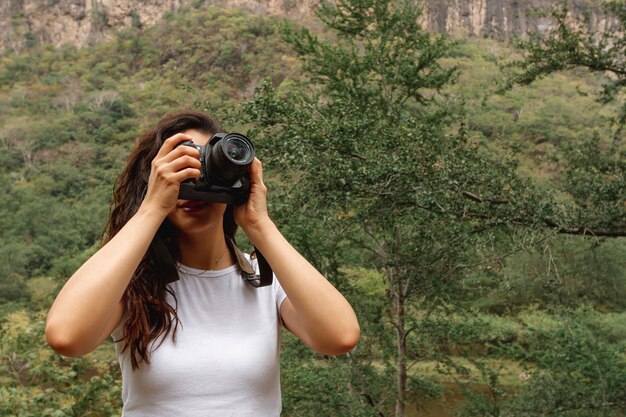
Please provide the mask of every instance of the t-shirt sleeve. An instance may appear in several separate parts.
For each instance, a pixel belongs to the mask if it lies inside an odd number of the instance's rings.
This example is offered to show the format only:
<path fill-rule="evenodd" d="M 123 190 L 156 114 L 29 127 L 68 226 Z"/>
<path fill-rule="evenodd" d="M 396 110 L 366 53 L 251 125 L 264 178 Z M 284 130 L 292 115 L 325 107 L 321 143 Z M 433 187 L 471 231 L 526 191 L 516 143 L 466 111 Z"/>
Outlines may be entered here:
<path fill-rule="evenodd" d="M 286 294 L 283 289 L 275 274 L 273 276 L 273 281 L 272 285 L 274 289 L 275 296 L 277 309 L 280 311 L 280 308 L 283 302 L 286 298 Z"/>
<path fill-rule="evenodd" d="M 276 307 L 279 313 L 280 318 L 280 309 L 282 304 L 286 298 L 286 294 L 283 289 L 275 274 L 273 274 L 272 286 L 274 293 L 275 297 Z M 248 260 L 251 264 L 256 273 L 259 274 L 260 270 L 257 259 L 256 258 L 251 258 L 249 254 L 244 254 Z M 281 320 L 282 323 L 282 317 Z"/>
<path fill-rule="evenodd" d="M 274 291 L 276 303 L 277 313 L 278 311 L 278 317 L 282 328 L 287 329 L 284 322 L 280 310 L 282 304 L 286 298 L 286 294 L 283 289 L 275 274 L 274 273 L 273 278 L 272 286 Z"/>

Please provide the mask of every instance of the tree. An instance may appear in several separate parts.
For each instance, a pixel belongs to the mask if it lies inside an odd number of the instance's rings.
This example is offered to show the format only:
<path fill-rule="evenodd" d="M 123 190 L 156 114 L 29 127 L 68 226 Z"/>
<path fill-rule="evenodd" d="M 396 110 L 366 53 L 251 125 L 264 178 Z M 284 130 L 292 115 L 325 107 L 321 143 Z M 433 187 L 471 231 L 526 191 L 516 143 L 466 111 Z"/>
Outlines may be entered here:
<path fill-rule="evenodd" d="M 540 78 L 556 72 L 578 68 L 585 68 L 594 73 L 604 76 L 598 98 L 602 103 L 621 102 L 619 115 L 614 121 L 620 130 L 626 123 L 626 103 L 620 93 L 626 86 L 626 15 L 626 3 L 619 0 L 602 0 L 601 5 L 608 18 L 613 18 L 614 24 L 610 30 L 599 33 L 588 31 L 588 15 L 585 22 L 571 22 L 566 2 L 556 7 L 550 12 L 554 22 L 553 29 L 545 33 L 530 33 L 530 39 L 517 43 L 526 52 L 525 59 L 514 64 L 522 70 L 511 81 L 526 85 Z"/>
<path fill-rule="evenodd" d="M 515 160 L 491 161 L 466 135 L 461 105 L 441 91 L 455 79 L 456 69 L 439 63 L 452 45 L 444 36 L 427 33 L 417 22 L 421 12 L 410 0 L 345 0 L 321 3 L 315 13 L 331 32 L 325 40 L 305 30 L 285 29 L 285 35 L 304 64 L 306 80 L 292 88 L 282 86 L 280 95 L 266 82 L 244 109 L 255 126 L 250 134 L 264 147 L 263 159 L 277 169 L 279 188 L 272 206 L 288 230 L 308 231 L 294 238 L 306 250 L 312 241 L 326 248 L 317 250 L 318 264 L 337 280 L 337 284 L 349 287 L 349 282 L 341 281 L 336 265 L 359 265 L 379 272 L 385 283 L 386 303 L 383 320 L 369 316 L 363 320 L 382 321 L 377 333 L 363 333 L 362 348 L 350 356 L 356 377 L 372 370 L 370 363 L 375 357 L 382 361 L 387 387 L 394 386 L 392 404 L 362 378 L 354 377 L 348 389 L 358 394 L 361 403 L 370 405 L 376 415 L 404 416 L 409 392 L 418 392 L 426 396 L 437 396 L 441 392 L 430 380 L 408 372 L 418 360 L 431 359 L 447 362 L 446 355 L 431 347 L 446 329 L 431 325 L 427 318 L 461 293 L 460 282 L 470 267 L 500 255 L 493 247 L 494 241 L 516 235 L 519 223 L 525 227 L 552 213 L 531 186 L 515 174 Z M 502 244 L 499 251 L 511 250 L 509 245 Z"/>
<path fill-rule="evenodd" d="M 624 204 L 626 192 L 626 151 L 624 147 L 624 127 L 626 123 L 626 104 L 623 90 L 626 85 L 626 2 L 610 0 L 602 2 L 605 12 L 616 21 L 613 30 L 602 33 L 593 33 L 585 29 L 586 25 L 571 21 L 565 3 L 553 9 L 554 29 L 546 33 L 532 33 L 528 40 L 518 43 L 524 55 L 523 59 L 509 64 L 506 69 L 512 69 L 505 90 L 517 85 L 527 85 L 555 73 L 569 71 L 572 76 L 592 75 L 600 81 L 601 87 L 596 96 L 601 104 L 617 107 L 616 116 L 611 119 L 612 137 L 603 137 L 599 131 L 590 136 L 579 139 L 572 137 L 558 149 L 556 159 L 560 166 L 560 181 L 553 185 L 553 193 L 561 193 L 560 221 L 545 221 L 559 233 L 592 237 L 591 242 L 571 240 L 582 252 L 567 251 L 568 263 L 558 267 L 548 245 L 549 270 L 555 277 L 557 303 L 553 306 L 557 319 L 552 326 L 527 326 L 519 341 L 500 348 L 509 358 L 512 353 L 529 369 L 528 378 L 515 394 L 497 406 L 493 415 L 548 416 L 619 416 L 626 410 L 626 374 L 624 370 L 624 346 L 608 340 L 606 326 L 599 331 L 590 319 L 599 313 L 574 309 L 566 303 L 589 302 L 594 296 L 593 292 L 619 292 L 624 282 L 624 268 L 617 271 L 613 282 L 609 283 L 612 268 L 621 266 L 621 261 L 606 261 L 607 269 L 597 275 L 586 269 L 594 264 L 590 259 L 580 266 L 571 259 L 581 255 L 596 261 L 597 249 L 609 237 L 626 237 L 626 212 Z M 616 250 L 615 258 L 623 259 L 623 242 L 612 242 L 602 250 Z M 611 296 L 603 293 L 601 307 L 607 310 L 620 303 L 611 304 Z M 584 286 L 576 282 L 576 275 L 584 276 Z M 528 285 L 530 273 L 524 271 L 524 282 Z M 576 297 L 566 294 L 577 290 L 581 292 Z"/>
<path fill-rule="evenodd" d="M 515 84 L 526 85 L 554 73 L 576 69 L 583 69 L 600 78 L 601 87 L 597 94 L 598 101 L 606 105 L 610 104 L 618 107 L 617 114 L 610 120 L 615 131 L 612 138 L 602 137 L 597 133 L 580 141 L 571 140 L 569 144 L 563 146 L 557 157 L 563 171 L 561 188 L 568 196 L 561 222 L 547 221 L 548 225 L 552 226 L 562 233 L 613 237 L 626 236 L 626 211 L 624 205 L 626 193 L 626 150 L 624 146 L 626 118 L 626 102 L 623 97 L 626 83 L 626 3 L 620 0 L 606 0 L 601 3 L 606 14 L 614 19 L 614 29 L 601 33 L 590 32 L 582 22 L 571 22 L 566 3 L 554 8 L 551 13 L 555 27 L 546 33 L 533 33 L 527 41 L 522 41 L 518 44 L 525 54 L 523 60 L 508 63 L 507 67 L 514 70 L 508 79 L 505 90 L 512 88 Z"/>

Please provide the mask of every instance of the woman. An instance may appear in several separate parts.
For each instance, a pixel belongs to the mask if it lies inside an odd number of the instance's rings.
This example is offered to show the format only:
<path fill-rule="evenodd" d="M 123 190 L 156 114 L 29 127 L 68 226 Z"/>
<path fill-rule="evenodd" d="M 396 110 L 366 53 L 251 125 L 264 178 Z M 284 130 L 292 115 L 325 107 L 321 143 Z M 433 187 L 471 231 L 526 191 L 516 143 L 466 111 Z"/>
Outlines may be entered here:
<path fill-rule="evenodd" d="M 278 362 L 280 326 L 284 326 L 314 350 L 329 355 L 345 353 L 357 344 L 360 333 L 355 313 L 343 296 L 285 240 L 268 215 L 261 162 L 256 158 L 249 169 L 251 189 L 247 202 L 238 206 L 177 199 L 181 182 L 200 177 L 199 150 L 190 146 L 177 146 L 187 140 L 203 146 L 220 127 L 207 114 L 193 111 L 167 115 L 157 126 L 140 137 L 116 185 L 112 208 L 102 248 L 81 266 L 60 291 L 48 314 L 46 336 L 51 347 L 62 355 L 77 356 L 87 354 L 112 335 L 122 372 L 123 416 L 279 416 L 281 407 Z M 271 286 L 256 288 L 242 278 L 235 247 L 228 244 L 238 225 L 268 261 L 276 276 Z M 155 251 L 158 242 L 176 262 L 178 276 L 171 280 L 163 270 L 163 252 Z"/>

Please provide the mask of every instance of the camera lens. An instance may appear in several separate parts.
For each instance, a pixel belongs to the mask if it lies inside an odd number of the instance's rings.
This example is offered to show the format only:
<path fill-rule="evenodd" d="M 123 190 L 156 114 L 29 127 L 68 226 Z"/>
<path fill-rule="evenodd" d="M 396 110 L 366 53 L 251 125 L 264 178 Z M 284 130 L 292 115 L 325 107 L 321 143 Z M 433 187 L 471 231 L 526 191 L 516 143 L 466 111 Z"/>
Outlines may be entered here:
<path fill-rule="evenodd" d="M 238 162 L 243 162 L 249 160 L 253 152 L 249 144 L 240 138 L 238 137 L 234 137 L 228 138 L 228 136 L 225 140 L 224 148 L 227 154 L 231 160 Z"/>
<path fill-rule="evenodd" d="M 228 133 L 223 136 L 220 135 L 219 140 L 216 141 L 210 152 L 206 166 L 210 169 L 209 175 L 217 183 L 225 185 L 230 184 L 236 181 L 247 172 L 248 168 L 254 160 L 255 154 L 253 143 L 246 136 L 236 133 Z"/>

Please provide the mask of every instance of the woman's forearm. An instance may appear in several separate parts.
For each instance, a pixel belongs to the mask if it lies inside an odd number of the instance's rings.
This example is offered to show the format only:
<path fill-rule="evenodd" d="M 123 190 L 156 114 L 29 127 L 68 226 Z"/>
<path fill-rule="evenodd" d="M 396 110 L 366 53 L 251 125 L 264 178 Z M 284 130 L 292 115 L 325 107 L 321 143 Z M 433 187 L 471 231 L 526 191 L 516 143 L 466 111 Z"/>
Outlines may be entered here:
<path fill-rule="evenodd" d="M 360 336 L 360 330 L 356 316 L 351 306 L 341 293 L 300 254 L 289 243 L 271 221 L 267 221 L 253 230 L 246 231 L 251 241 L 268 261 L 292 305 L 297 317 L 295 322 L 302 327 L 305 332 L 304 340 L 316 350 L 322 353 L 331 354 L 342 353 L 350 349 L 357 343 Z"/>
<path fill-rule="evenodd" d="M 121 309 L 120 301 L 133 275 L 164 218 L 161 212 L 142 206 L 139 210 L 115 236 L 79 268 L 66 283 L 54 302 L 48 314 L 46 326 L 46 336 L 49 344 L 60 353 L 70 356 L 76 356 L 91 352 L 106 336 L 106 332 L 116 314 L 120 317 Z"/>

